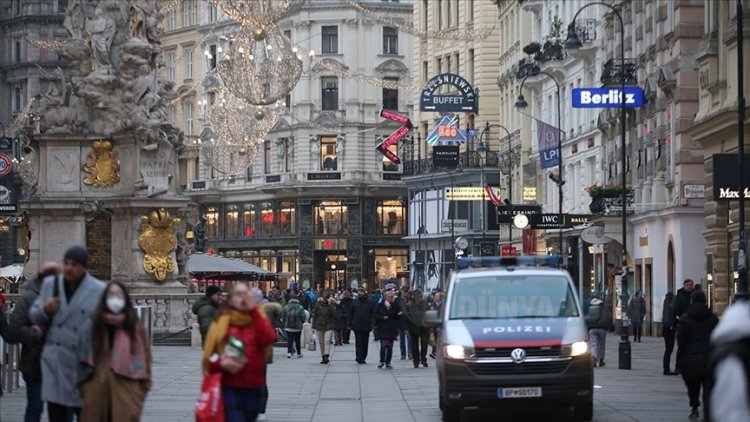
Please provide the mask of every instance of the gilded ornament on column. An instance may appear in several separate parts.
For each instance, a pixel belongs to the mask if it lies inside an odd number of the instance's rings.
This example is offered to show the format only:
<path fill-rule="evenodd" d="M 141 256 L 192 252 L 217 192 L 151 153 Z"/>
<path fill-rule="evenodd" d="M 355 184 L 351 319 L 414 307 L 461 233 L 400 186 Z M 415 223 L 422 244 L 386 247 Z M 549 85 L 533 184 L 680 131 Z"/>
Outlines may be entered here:
<path fill-rule="evenodd" d="M 109 187 L 116 183 L 120 180 L 119 169 L 120 171 L 120 162 L 116 154 L 110 141 L 106 140 L 97 140 L 92 143 L 93 151 L 87 155 L 87 162 L 82 165 L 82 170 L 90 175 L 83 178 L 83 184 L 101 188 Z"/>
<path fill-rule="evenodd" d="M 175 263 L 171 253 L 176 249 L 176 243 L 175 228 L 180 222 L 180 218 L 173 218 L 167 210 L 161 209 L 152 211 L 149 215 L 141 217 L 141 233 L 138 239 L 138 244 L 145 253 L 143 264 L 144 269 L 147 273 L 153 274 L 157 281 L 164 281 L 169 273 L 175 272 Z"/>

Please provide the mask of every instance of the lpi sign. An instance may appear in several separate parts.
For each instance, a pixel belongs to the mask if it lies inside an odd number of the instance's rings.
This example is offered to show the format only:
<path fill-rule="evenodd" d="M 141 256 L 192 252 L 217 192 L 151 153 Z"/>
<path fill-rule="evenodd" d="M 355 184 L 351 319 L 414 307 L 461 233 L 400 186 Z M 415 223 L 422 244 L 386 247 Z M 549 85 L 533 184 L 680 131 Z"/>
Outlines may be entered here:
<path fill-rule="evenodd" d="M 625 87 L 624 91 L 620 88 L 581 88 L 573 89 L 572 98 L 572 107 L 577 108 L 620 108 L 623 101 L 626 108 L 637 108 L 643 106 L 646 102 L 643 89 L 636 87 Z"/>

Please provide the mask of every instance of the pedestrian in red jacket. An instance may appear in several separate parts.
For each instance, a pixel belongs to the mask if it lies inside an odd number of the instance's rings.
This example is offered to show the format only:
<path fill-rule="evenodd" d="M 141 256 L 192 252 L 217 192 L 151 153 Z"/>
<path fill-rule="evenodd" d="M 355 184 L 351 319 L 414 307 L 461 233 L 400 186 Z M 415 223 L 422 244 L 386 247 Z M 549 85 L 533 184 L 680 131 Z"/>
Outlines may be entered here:
<path fill-rule="evenodd" d="M 223 372 L 222 387 L 226 422 L 255 422 L 265 400 L 265 368 L 268 349 L 277 339 L 276 333 L 259 304 L 258 298 L 254 297 L 246 283 L 238 283 L 230 290 L 228 299 L 208 331 L 203 357 L 203 369 L 208 372 Z M 229 351 L 241 351 L 240 356 L 234 356 Z M 225 348 L 232 339 L 231 346 Z M 237 340 L 242 343 L 238 348 Z"/>

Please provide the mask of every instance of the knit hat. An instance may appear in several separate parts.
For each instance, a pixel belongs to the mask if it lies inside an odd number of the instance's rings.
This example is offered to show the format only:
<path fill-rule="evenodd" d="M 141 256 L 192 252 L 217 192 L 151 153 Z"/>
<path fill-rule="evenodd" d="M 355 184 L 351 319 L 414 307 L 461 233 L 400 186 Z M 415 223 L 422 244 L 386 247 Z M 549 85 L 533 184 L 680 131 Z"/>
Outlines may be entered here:
<path fill-rule="evenodd" d="M 212 285 L 210 285 L 206 287 L 206 291 L 205 293 L 206 297 L 210 297 L 217 293 L 221 293 L 221 288 L 218 286 Z"/>
<path fill-rule="evenodd" d="M 86 248 L 79 246 L 73 246 L 66 251 L 64 255 L 64 261 L 71 261 L 80 265 L 85 268 L 88 268 L 88 262 L 89 254 Z"/>

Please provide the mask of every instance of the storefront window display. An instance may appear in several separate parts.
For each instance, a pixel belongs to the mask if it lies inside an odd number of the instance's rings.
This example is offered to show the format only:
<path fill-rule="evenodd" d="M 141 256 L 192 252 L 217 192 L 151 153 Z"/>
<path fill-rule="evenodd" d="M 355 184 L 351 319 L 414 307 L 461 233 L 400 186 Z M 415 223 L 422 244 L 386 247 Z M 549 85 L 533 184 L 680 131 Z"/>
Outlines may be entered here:
<path fill-rule="evenodd" d="M 254 204 L 244 204 L 243 209 L 243 236 L 247 238 L 255 237 L 256 231 L 256 213 Z"/>
<path fill-rule="evenodd" d="M 273 235 L 273 228 L 275 220 L 273 205 L 271 202 L 265 202 L 260 204 L 261 220 L 260 222 L 261 226 L 261 236 L 265 237 L 269 237 Z"/>
<path fill-rule="evenodd" d="M 217 207 L 210 207 L 206 209 L 205 218 L 205 233 L 207 238 L 214 239 L 219 238 L 220 231 L 219 216 L 219 211 Z"/>
<path fill-rule="evenodd" d="M 258 266 L 266 270 L 273 272 L 277 272 L 276 267 L 276 252 L 272 250 L 260 250 L 260 261 Z"/>
<path fill-rule="evenodd" d="M 279 252 L 281 259 L 281 265 L 280 272 L 288 274 L 296 279 L 298 278 L 299 258 L 298 252 L 295 250 L 283 250 Z"/>
<path fill-rule="evenodd" d="M 347 206 L 340 201 L 322 201 L 315 207 L 315 235 L 348 235 L 347 228 L 348 217 Z"/>
<path fill-rule="evenodd" d="M 405 206 L 398 200 L 382 200 L 384 201 L 379 201 L 377 209 L 378 227 L 378 234 L 406 234 L 406 221 L 405 217 L 406 213 Z"/>
<path fill-rule="evenodd" d="M 280 235 L 292 235 L 296 234 L 296 217 L 295 202 L 291 201 L 290 201 L 280 203 L 279 218 L 279 231 Z"/>
<path fill-rule="evenodd" d="M 225 238 L 235 238 L 239 237 L 240 230 L 239 209 L 238 205 L 227 205 L 225 209 Z"/>
<path fill-rule="evenodd" d="M 242 259 L 246 262 L 253 265 L 260 266 L 260 256 L 258 251 L 252 250 L 244 250 L 246 251 L 242 251 Z"/>
<path fill-rule="evenodd" d="M 401 249 L 375 249 L 372 251 L 373 259 L 373 266 L 374 276 L 377 281 L 379 286 L 382 287 L 389 283 L 400 285 L 408 284 L 408 251 Z"/>
<path fill-rule="evenodd" d="M 334 171 L 338 170 L 337 147 L 337 139 L 333 136 L 324 136 L 320 138 L 321 140 L 321 158 L 320 169 L 326 171 Z"/>

